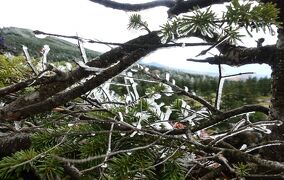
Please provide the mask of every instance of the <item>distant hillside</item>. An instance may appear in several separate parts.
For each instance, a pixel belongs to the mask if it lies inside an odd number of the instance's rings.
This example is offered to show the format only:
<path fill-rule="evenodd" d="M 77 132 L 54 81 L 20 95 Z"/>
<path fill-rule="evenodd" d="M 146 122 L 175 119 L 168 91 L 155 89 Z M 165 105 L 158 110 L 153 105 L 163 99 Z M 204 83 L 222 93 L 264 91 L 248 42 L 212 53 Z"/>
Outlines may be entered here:
<path fill-rule="evenodd" d="M 22 54 L 22 45 L 27 46 L 31 55 L 36 58 L 40 56 L 40 51 L 45 44 L 49 45 L 50 49 L 51 49 L 48 55 L 48 59 L 52 61 L 65 60 L 69 61 L 75 58 L 80 58 L 80 52 L 78 48 L 75 44 L 69 42 L 58 38 L 47 36 L 46 38 L 40 39 L 36 37 L 32 30 L 20 28 L 12 27 L 0 28 L 0 36 L 1 40 L 0 45 L 3 48 L 7 51 L 17 55 Z M 90 59 L 94 58 L 101 53 L 87 49 L 86 51 L 87 55 Z"/>

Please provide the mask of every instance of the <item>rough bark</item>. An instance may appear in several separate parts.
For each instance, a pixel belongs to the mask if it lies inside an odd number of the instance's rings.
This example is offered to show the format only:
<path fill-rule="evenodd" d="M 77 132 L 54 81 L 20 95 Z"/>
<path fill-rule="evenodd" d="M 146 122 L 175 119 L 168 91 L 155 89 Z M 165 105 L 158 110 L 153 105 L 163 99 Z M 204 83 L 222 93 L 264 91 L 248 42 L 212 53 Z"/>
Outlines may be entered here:
<path fill-rule="evenodd" d="M 272 72 L 271 76 L 272 82 L 271 86 L 272 94 L 270 112 L 270 119 L 273 120 L 278 119 L 276 120 L 281 120 L 283 123 L 282 125 L 277 127 L 273 127 L 272 132 L 272 134 L 268 135 L 267 139 L 271 140 L 282 140 L 284 139 L 284 58 L 282 57 L 278 57 L 278 59 L 277 57 L 272 65 L 271 63 Z M 270 159 L 279 161 L 280 162 L 284 162 L 284 145 L 276 147 L 265 149 L 263 154 Z M 277 6 L 280 10 L 279 21 L 283 23 L 284 23 L 284 1 L 282 0 L 262 0 L 262 2 L 272 2 L 277 4 Z M 277 46 L 278 50 L 284 53 L 284 29 L 282 28 L 278 29 L 278 38 L 276 46 Z"/>
<path fill-rule="evenodd" d="M 28 149 L 31 145 L 31 139 L 29 134 L 23 133 L 17 133 L 13 134 L 10 134 L 6 136 L 1 136 L 0 139 L 0 157 L 11 155 L 11 154 L 21 150 Z"/>
<path fill-rule="evenodd" d="M 277 126 L 272 129 L 272 134 L 269 135 L 267 139 L 271 139 L 284 140 L 284 75 L 284 58 L 280 58 L 275 61 L 275 63 L 270 67 L 272 68 L 272 72 L 271 76 L 272 80 L 272 86 L 271 84 L 272 94 L 270 112 L 270 119 L 274 119 L 281 120 L 283 123 L 281 126 Z M 284 162 L 284 146 L 282 145 L 283 146 L 274 147 L 270 149 L 268 149 L 264 151 L 266 156 L 267 156 L 271 159 L 276 160 L 282 162 Z M 280 48 L 284 53 L 284 49 L 283 47 L 278 47 Z"/>

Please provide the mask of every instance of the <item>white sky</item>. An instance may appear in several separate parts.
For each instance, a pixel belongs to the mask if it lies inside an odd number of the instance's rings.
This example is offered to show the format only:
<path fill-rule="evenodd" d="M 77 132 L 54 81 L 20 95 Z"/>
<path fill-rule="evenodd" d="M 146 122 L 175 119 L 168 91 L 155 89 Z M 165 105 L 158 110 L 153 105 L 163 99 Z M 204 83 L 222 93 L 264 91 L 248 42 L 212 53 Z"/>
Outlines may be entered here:
<path fill-rule="evenodd" d="M 122 43 L 146 33 L 127 29 L 128 20 L 131 13 L 111 9 L 91 2 L 87 0 L 0 0 L 0 27 L 18 27 L 58 34 L 73 35 L 77 33 L 81 36 L 87 38 L 110 42 L 118 42 Z M 187 62 L 186 59 L 191 58 L 200 53 L 205 47 L 194 47 L 186 48 L 178 47 L 180 48 L 161 49 L 143 59 L 143 62 L 163 64 L 164 66 L 180 68 L 200 72 L 217 72 L 217 66 L 197 63 Z M 156 30 L 167 21 L 167 8 L 160 7 L 140 12 L 143 19 L 147 21 L 151 30 Z M 265 65 L 247 65 L 240 68 L 232 68 L 224 65 L 225 74 L 253 71 L 260 75 L 270 75 L 271 71 L 269 66 Z M 263 34 L 258 34 L 253 38 L 245 38 L 243 45 L 250 46 L 256 46 L 255 40 L 261 37 L 267 37 Z M 89 48 L 102 52 L 109 51 L 108 47 L 104 45 L 96 45 L 85 45 Z M 269 36 L 263 45 L 276 43 L 276 36 Z M 132 2 L 138 3 L 140 0 L 133 0 Z M 216 53 L 216 50 L 211 50 L 210 53 Z M 130 2 L 126 0 L 120 0 L 120 2 Z M 219 13 L 222 6 L 218 6 Z M 196 42 L 196 40 L 191 41 L 186 42 Z"/>

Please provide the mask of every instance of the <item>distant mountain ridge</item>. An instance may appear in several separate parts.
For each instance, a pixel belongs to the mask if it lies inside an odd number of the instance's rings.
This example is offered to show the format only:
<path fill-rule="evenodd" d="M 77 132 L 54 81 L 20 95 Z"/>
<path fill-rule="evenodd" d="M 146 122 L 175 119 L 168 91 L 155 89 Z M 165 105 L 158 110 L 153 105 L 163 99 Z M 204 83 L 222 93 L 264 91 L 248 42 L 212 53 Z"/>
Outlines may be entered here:
<path fill-rule="evenodd" d="M 48 59 L 51 61 L 70 61 L 76 58 L 81 58 L 80 52 L 78 47 L 74 44 L 65 40 L 59 38 L 48 36 L 44 38 L 37 38 L 32 30 L 14 27 L 5 27 L 0 29 L 0 45 L 3 51 L 9 52 L 16 55 L 19 55 L 23 53 L 22 49 L 22 45 L 27 46 L 30 54 L 35 58 L 40 57 L 40 51 L 45 44 L 49 45 L 50 49 L 51 49 L 48 55 Z M 87 56 L 91 59 L 96 57 L 101 53 L 88 49 L 86 49 Z"/>
<path fill-rule="evenodd" d="M 13 27 L 6 27 L 4 28 L 0 28 L 0 54 L 4 51 L 17 55 L 23 54 L 22 45 L 27 46 L 29 52 L 32 57 L 37 58 L 41 56 L 40 51 L 45 44 L 49 45 L 51 50 L 48 55 L 48 60 L 53 61 L 71 61 L 77 58 L 81 58 L 79 49 L 77 45 L 65 40 L 59 38 L 48 36 L 44 38 L 40 38 L 36 37 L 32 30 L 28 29 Z M 142 64 L 159 68 L 159 69 L 163 69 L 167 71 L 174 71 L 184 73 L 200 75 L 206 75 L 214 77 L 218 76 L 218 73 L 210 72 L 203 72 L 186 69 L 170 67 L 162 64 L 153 62 L 147 63 L 139 62 Z M 86 52 L 89 59 L 93 59 L 102 53 L 90 49 L 86 49 Z M 255 77 L 260 78 L 266 76 L 260 75 L 246 75 L 244 76 L 239 76 L 234 80 L 245 80 L 251 77 Z M 2 45 L 2 51 L 1 49 Z"/>
<path fill-rule="evenodd" d="M 159 68 L 163 68 L 162 69 L 173 71 L 172 70 L 179 72 L 187 73 L 191 74 L 202 75 L 206 75 L 214 77 L 219 75 L 217 74 L 219 73 L 209 72 L 203 72 L 195 71 L 187 69 L 175 68 L 167 66 L 165 66 L 159 63 L 152 62 L 150 63 L 141 63 L 143 64 Z"/>

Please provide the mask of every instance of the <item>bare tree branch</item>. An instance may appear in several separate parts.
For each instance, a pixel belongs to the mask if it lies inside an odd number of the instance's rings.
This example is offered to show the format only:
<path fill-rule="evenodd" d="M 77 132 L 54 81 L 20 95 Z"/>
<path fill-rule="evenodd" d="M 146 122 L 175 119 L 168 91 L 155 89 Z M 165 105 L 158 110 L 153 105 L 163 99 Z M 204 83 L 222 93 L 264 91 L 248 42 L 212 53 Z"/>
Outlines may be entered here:
<path fill-rule="evenodd" d="M 141 44 L 130 43 L 132 44 L 126 43 L 108 42 L 95 40 L 81 37 L 77 36 L 72 36 L 57 34 L 52 33 L 48 33 L 37 30 L 34 30 L 36 31 L 32 31 L 36 34 L 40 34 L 52 36 L 59 37 L 68 38 L 72 39 L 81 40 L 85 41 L 89 43 L 101 44 L 119 46 L 126 47 L 145 48 L 152 48 L 173 47 L 179 47 L 198 46 L 205 46 L 212 45 L 214 44 L 210 42 L 208 43 L 176 43 L 158 44 Z"/>
<path fill-rule="evenodd" d="M 139 11 L 143 10 L 157 7 L 162 6 L 169 7 L 169 8 L 174 6 L 175 5 L 175 1 L 169 0 L 159 0 L 146 3 L 133 4 L 125 3 L 121 3 L 109 0 L 88 0 L 90 1 L 99 4 L 103 5 L 103 6 L 115 9 L 127 11 Z"/>
<path fill-rule="evenodd" d="M 225 2 L 230 2 L 230 0 L 210 0 L 212 1 L 204 0 L 191 0 L 187 1 L 181 0 L 176 1 L 170 0 L 160 0 L 144 3 L 135 4 L 125 3 L 121 3 L 109 0 L 90 0 L 90 1 L 104 6 L 107 7 L 119 10 L 130 11 L 140 11 L 157 7 L 162 6 L 167 7 L 169 8 L 168 13 L 169 17 L 183 13 L 185 13 L 190 11 L 195 7 L 199 6 L 198 7 L 202 8 L 207 7 L 214 4 L 221 4 Z"/>

